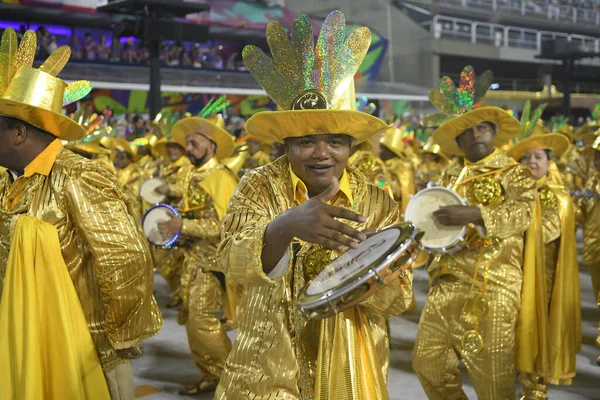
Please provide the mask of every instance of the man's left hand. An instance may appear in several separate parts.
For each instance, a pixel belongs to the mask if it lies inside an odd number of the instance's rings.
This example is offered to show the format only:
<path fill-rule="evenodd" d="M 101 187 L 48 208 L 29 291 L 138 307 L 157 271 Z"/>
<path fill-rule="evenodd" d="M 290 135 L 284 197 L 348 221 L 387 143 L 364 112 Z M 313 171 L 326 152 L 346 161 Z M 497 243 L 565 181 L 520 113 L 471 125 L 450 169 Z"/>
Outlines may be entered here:
<path fill-rule="evenodd" d="M 434 218 L 436 218 L 439 223 L 446 226 L 465 226 L 470 223 L 481 226 L 485 225 L 484 224 L 479 207 L 458 205 L 452 205 L 443 207 L 433 213 Z"/>
<path fill-rule="evenodd" d="M 177 234 L 181 232 L 182 226 L 182 218 L 178 217 L 173 214 L 169 212 L 171 219 L 168 221 L 158 223 L 158 228 L 160 232 L 164 239 L 172 238 Z"/>

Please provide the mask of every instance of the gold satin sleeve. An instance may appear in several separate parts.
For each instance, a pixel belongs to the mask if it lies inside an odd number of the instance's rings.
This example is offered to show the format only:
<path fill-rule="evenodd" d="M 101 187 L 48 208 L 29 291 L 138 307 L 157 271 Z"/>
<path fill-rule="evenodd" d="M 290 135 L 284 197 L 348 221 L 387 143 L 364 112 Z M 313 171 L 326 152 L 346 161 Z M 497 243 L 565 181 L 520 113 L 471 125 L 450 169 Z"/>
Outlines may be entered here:
<path fill-rule="evenodd" d="M 493 237 L 501 239 L 507 238 L 525 232 L 530 225 L 535 205 L 537 192 L 535 188 L 536 183 L 532 178 L 531 172 L 520 166 L 512 168 L 503 175 L 501 184 L 505 191 L 504 196 L 506 199 L 502 204 L 498 205 L 494 204 L 489 206 L 477 205 L 480 209 L 487 237 Z"/>
<path fill-rule="evenodd" d="M 277 280 L 270 280 L 263 271 L 261 256 L 265 231 L 271 220 L 268 213 L 268 205 L 265 201 L 270 190 L 260 180 L 256 175 L 246 174 L 242 178 L 230 201 L 228 210 L 222 224 L 223 228 L 222 240 L 219 247 L 219 263 L 225 274 L 229 279 L 242 285 L 252 285 L 272 283 Z"/>
<path fill-rule="evenodd" d="M 93 258 L 93 263 L 104 300 L 106 313 L 104 322 L 107 336 L 114 349 L 122 349 L 134 346 L 158 331 L 162 325 L 162 318 L 153 297 L 153 265 L 149 247 L 138 223 L 128 211 L 116 182 L 109 172 L 97 170 L 86 170 L 65 185 L 65 198 L 69 212 L 80 234 L 87 243 Z"/>
<path fill-rule="evenodd" d="M 545 244 L 548 244 L 557 239 L 561 236 L 561 222 L 557 207 L 556 198 L 552 193 L 553 199 L 543 200 L 541 198 L 542 208 L 542 226 L 544 241 Z"/>
<path fill-rule="evenodd" d="M 202 198 L 203 206 L 196 211 L 201 211 L 201 218 L 183 218 L 182 229 L 182 235 L 198 238 L 219 238 L 221 234 L 219 218 L 213 206 L 213 201 L 210 195 L 204 191 L 205 190 L 198 186 L 194 188 L 196 198 Z M 194 210 L 185 214 L 195 214 Z"/>

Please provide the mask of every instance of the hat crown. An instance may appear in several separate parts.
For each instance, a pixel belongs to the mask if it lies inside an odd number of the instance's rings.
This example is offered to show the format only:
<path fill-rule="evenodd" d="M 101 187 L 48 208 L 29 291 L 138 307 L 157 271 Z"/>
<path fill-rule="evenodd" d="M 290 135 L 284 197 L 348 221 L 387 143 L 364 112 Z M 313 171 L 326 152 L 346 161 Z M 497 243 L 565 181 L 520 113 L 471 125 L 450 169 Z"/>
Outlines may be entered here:
<path fill-rule="evenodd" d="M 244 63 L 257 81 L 282 110 L 328 109 L 333 110 L 356 110 L 356 104 L 353 79 L 368 50 L 371 40 L 370 30 L 365 27 L 360 27 L 346 37 L 345 16 L 339 11 L 334 11 L 328 15 L 323 24 L 315 46 L 311 21 L 306 14 L 301 14 L 295 19 L 290 41 L 284 27 L 277 21 L 271 21 L 267 26 L 266 36 L 273 57 L 268 56 L 256 46 L 246 46 L 243 51 Z"/>
<path fill-rule="evenodd" d="M 2 98 L 48 110 L 57 113 L 62 113 L 63 99 L 67 84 L 63 81 L 47 73 L 31 67 L 21 67 L 17 71 L 3 94 Z"/>

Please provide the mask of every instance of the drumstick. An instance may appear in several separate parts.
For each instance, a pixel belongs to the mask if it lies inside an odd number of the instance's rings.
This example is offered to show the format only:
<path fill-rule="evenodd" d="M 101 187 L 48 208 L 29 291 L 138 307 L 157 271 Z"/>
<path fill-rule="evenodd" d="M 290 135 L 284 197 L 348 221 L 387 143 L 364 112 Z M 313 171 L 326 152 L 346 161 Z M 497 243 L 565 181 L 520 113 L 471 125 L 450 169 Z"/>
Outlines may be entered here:
<path fill-rule="evenodd" d="M 468 169 L 468 166 L 464 166 L 461 171 L 457 179 L 450 189 L 455 192 L 456 192 L 457 189 L 461 182 L 464 178 Z"/>

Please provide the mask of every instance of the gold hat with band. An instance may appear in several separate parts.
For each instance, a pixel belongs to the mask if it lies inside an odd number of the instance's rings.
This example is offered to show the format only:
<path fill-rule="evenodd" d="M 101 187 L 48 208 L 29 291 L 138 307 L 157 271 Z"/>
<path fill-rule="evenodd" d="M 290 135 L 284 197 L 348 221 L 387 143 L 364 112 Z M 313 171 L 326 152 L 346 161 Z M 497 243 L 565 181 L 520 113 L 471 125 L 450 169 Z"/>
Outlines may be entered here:
<path fill-rule="evenodd" d="M 246 46 L 243 51 L 244 64 L 269 96 L 283 111 L 265 111 L 254 114 L 246 123 L 246 130 L 255 137 L 270 142 L 281 142 L 287 138 L 319 134 L 346 134 L 360 143 L 389 127 L 382 120 L 364 112 L 357 111 L 353 78 L 364 58 L 371 43 L 371 34 L 368 28 L 362 26 L 346 37 L 345 17 L 339 10 L 328 15 L 322 26 L 316 45 L 311 23 L 307 15 L 301 14 L 295 19 L 290 43 L 287 32 L 279 22 L 273 20 L 267 25 L 266 34 L 272 57 L 268 56 L 256 46 Z"/>
<path fill-rule="evenodd" d="M 123 138 L 110 137 L 109 140 L 103 142 L 101 139 L 100 143 L 103 144 L 108 145 L 113 152 L 120 151 L 124 152 L 130 155 L 133 161 L 136 161 L 137 157 L 135 152 L 130 142 Z"/>
<path fill-rule="evenodd" d="M 391 127 L 386 130 L 384 134 L 380 139 L 380 143 L 394 153 L 397 157 L 404 158 L 404 131 L 403 126 L 399 127 Z"/>
<path fill-rule="evenodd" d="M 63 106 L 70 104 L 86 96 L 91 90 L 91 84 L 87 81 L 79 81 L 68 84 L 55 76 L 63 69 L 70 57 L 71 51 L 68 46 L 64 46 L 54 51 L 38 70 L 32 67 L 37 46 L 36 33 L 30 30 L 26 32 L 17 49 L 17 37 L 15 31 L 11 28 L 7 28 L 4 32 L 0 46 L 0 115 L 19 119 L 53 135 L 63 140 L 72 141 L 81 139 L 85 134 L 85 130 L 81 125 L 62 113 Z"/>
<path fill-rule="evenodd" d="M 215 115 L 209 118 L 191 117 L 182 119 L 173 126 L 172 131 L 172 136 L 175 142 L 186 148 L 186 137 L 192 133 L 199 133 L 215 143 L 217 147 L 215 155 L 217 159 L 221 160 L 228 157 L 232 154 L 234 146 L 234 141 L 232 136 L 225 129 L 225 124 L 223 118 L 219 115 Z"/>
<path fill-rule="evenodd" d="M 558 133 L 550 133 L 544 128 L 541 116 L 547 104 L 539 105 L 531 115 L 531 102 L 527 101 L 522 112 L 521 123 L 521 132 L 515 138 L 512 147 L 509 148 L 506 153 L 513 158 L 518 161 L 526 154 L 533 149 L 547 149 L 552 151 L 556 157 L 560 157 L 569 147 L 570 143 L 568 139 L 564 134 Z"/>
<path fill-rule="evenodd" d="M 474 69 L 470 66 L 466 66 L 461 73 L 459 88 L 455 85 L 451 78 L 446 76 L 442 78 L 438 89 L 432 89 L 429 93 L 429 100 L 442 112 L 426 117 L 425 126 L 438 126 L 432 135 L 434 140 L 440 147 L 443 152 L 449 155 L 465 155 L 456 142 L 456 138 L 465 131 L 481 122 L 489 122 L 495 124 L 496 132 L 494 146 L 499 147 L 508 142 L 520 132 L 520 124 L 516 119 L 501 108 L 497 107 L 485 106 L 481 101 L 492 83 L 493 77 L 492 71 L 486 71 L 476 79 Z"/>

